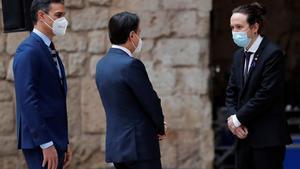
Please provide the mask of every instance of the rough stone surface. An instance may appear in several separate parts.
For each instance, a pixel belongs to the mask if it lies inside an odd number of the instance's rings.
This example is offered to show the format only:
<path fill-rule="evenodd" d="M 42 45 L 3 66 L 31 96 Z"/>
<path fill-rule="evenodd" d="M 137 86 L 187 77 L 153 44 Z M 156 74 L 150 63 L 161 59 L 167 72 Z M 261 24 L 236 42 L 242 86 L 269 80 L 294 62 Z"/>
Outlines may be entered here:
<path fill-rule="evenodd" d="M 16 138 L 13 136 L 1 136 L 0 143 L 1 146 L 2 144 L 2 148 L 0 150 L 0 157 L 2 156 L 17 155 L 16 142 Z"/>
<path fill-rule="evenodd" d="M 183 11 L 177 12 L 177 11 L 173 13 L 173 16 L 171 20 L 172 28 L 172 32 L 175 32 L 176 36 L 181 37 L 196 36 L 197 34 L 198 25 L 197 22 L 197 11 Z"/>
<path fill-rule="evenodd" d="M 76 79 L 70 79 L 67 81 L 68 87 L 67 108 L 68 112 L 68 118 L 69 132 L 69 136 L 71 137 L 75 137 L 81 134 L 81 117 L 80 119 L 81 111 L 81 106 L 80 101 L 81 103 L 80 97 L 79 97 L 81 93 L 81 85 L 80 80 Z"/>
<path fill-rule="evenodd" d="M 105 53 L 104 52 L 106 51 L 107 47 L 107 31 L 92 31 L 94 32 L 90 32 L 88 36 L 89 40 L 88 52 L 95 54 Z"/>
<path fill-rule="evenodd" d="M 154 11 L 146 12 L 141 12 L 140 15 L 141 21 L 141 25 L 142 29 L 147 29 L 147 31 L 143 31 L 141 35 L 145 38 L 155 38 L 159 37 L 166 36 L 170 35 L 171 31 L 169 21 L 168 13 L 165 11 L 158 11 L 152 12 Z"/>
<path fill-rule="evenodd" d="M 17 48 L 22 41 L 28 36 L 28 33 L 26 32 L 20 32 L 18 33 L 13 33 L 7 34 L 6 47 L 6 49 L 7 53 L 11 55 L 15 53 Z"/>
<path fill-rule="evenodd" d="M 55 42 L 54 43 L 56 47 L 57 50 L 62 51 L 72 52 L 79 51 L 85 51 L 87 47 L 87 39 L 85 35 L 83 34 L 77 34 L 73 32 L 67 32 L 65 36 L 57 38 L 55 38 Z"/>
<path fill-rule="evenodd" d="M 0 122 L 1 126 L 0 131 L 0 135 L 8 135 L 13 133 L 14 131 L 14 123 L 15 119 L 14 106 L 12 102 L 0 102 L 0 108 L 1 106 L 0 113 Z"/>
<path fill-rule="evenodd" d="M 65 3 L 66 8 L 67 7 L 82 8 L 83 6 L 83 0 L 66 0 Z"/>
<path fill-rule="evenodd" d="M 6 75 L 6 65 L 4 60 L 0 59 L 0 79 L 5 79 Z M 1 57 L 3 57 L 2 55 Z"/>
<path fill-rule="evenodd" d="M 112 1 L 113 0 L 89 0 L 89 3 L 95 5 L 100 5 L 107 6 L 111 5 Z"/>
<path fill-rule="evenodd" d="M 193 38 L 189 38 L 187 39 L 163 39 L 159 41 L 155 49 L 154 50 L 154 57 L 161 61 L 164 65 L 169 66 L 195 66 L 199 64 L 200 46 L 200 44 L 198 40 Z"/>
<path fill-rule="evenodd" d="M 141 54 L 135 56 L 143 61 L 154 89 L 160 98 L 166 121 L 168 125 L 168 138 L 160 142 L 163 168 L 168 169 L 213 169 L 212 161 L 214 157 L 211 102 L 208 93 L 209 88 L 208 84 L 210 75 L 209 67 L 210 55 L 209 45 L 210 41 L 210 12 L 212 4 L 212 0 L 65 0 L 66 16 L 70 24 L 64 37 L 55 37 L 53 41 L 65 66 L 67 76 L 68 88 L 67 103 L 70 144 L 74 154 L 70 169 L 104 169 L 113 168 L 111 164 L 105 164 L 105 152 L 106 122 L 105 113 L 95 82 L 96 64 L 105 54 L 111 45 L 109 41 L 107 26 L 110 16 L 118 12 L 125 11 L 137 13 L 140 17 L 141 37 L 143 41 L 143 46 Z M 12 68 L 13 56 L 19 43 L 27 36 L 27 32 L 6 34 L 0 32 L 0 148 L 0 169 L 27 169 L 22 153 L 16 149 L 15 117 L 15 99 Z M 2 28 L 2 15 L 0 15 L 0 27 Z"/>
<path fill-rule="evenodd" d="M 0 102 L 5 101 L 11 101 L 12 99 L 12 87 L 8 82 L 4 81 L 0 81 Z"/>
<path fill-rule="evenodd" d="M 4 51 L 5 47 L 5 43 L 6 35 L 5 34 L 1 32 L 0 35 L 0 53 Z M 0 21 L 1 21 L 1 20 L 0 19 Z"/>
<path fill-rule="evenodd" d="M 74 31 L 87 30 L 97 29 L 104 28 L 107 26 L 108 21 L 109 17 L 108 18 L 109 12 L 110 11 L 106 8 L 92 7 L 88 7 L 90 8 L 85 8 L 81 10 L 75 10 L 71 11 L 71 27 Z"/>
<path fill-rule="evenodd" d="M 85 70 L 84 65 L 87 58 L 85 53 L 71 53 L 73 54 L 69 54 L 68 59 L 68 75 L 71 76 L 82 76 L 85 72 Z"/>
<path fill-rule="evenodd" d="M 96 56 L 92 56 L 91 58 L 90 65 L 90 75 L 93 77 L 95 77 L 96 69 L 97 64 L 100 59 L 102 56 L 94 55 Z"/>
<path fill-rule="evenodd" d="M 99 96 L 95 81 L 93 78 L 86 78 L 82 80 L 82 115 L 81 113 L 82 118 L 82 122 L 83 132 L 88 133 L 101 133 L 105 131 L 106 124 L 105 120 L 105 115 L 104 110 L 102 106 L 102 103 Z"/>
<path fill-rule="evenodd" d="M 13 62 L 14 58 L 11 58 L 9 62 L 8 67 L 6 73 L 7 71 L 6 78 L 9 82 L 10 81 L 14 81 L 13 66 Z"/>

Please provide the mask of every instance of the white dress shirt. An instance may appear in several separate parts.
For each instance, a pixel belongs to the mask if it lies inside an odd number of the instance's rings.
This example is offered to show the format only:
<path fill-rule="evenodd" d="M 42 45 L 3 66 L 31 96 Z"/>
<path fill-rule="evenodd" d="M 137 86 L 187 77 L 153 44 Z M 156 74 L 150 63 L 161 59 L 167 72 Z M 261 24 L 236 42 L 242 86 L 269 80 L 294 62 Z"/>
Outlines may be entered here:
<path fill-rule="evenodd" d="M 51 40 L 44 34 L 38 30 L 34 28 L 33 31 L 35 33 L 39 36 L 48 47 L 51 52 L 50 46 Z M 51 141 L 47 143 L 45 143 L 40 145 L 41 148 L 44 149 L 51 147 L 51 146 L 55 144 Z M 58 68 L 60 76 L 61 76 L 61 73 L 59 65 Z M 57 59 L 56 57 L 55 59 Z"/>
<path fill-rule="evenodd" d="M 132 53 L 130 52 L 131 51 L 126 48 L 122 46 L 118 45 L 112 45 L 112 49 L 113 48 L 119 49 L 127 53 L 129 56 L 133 57 Z"/>
<path fill-rule="evenodd" d="M 259 35 L 258 36 L 257 38 L 248 50 L 244 49 L 245 52 L 250 52 L 252 53 L 250 57 L 250 58 L 248 65 L 248 69 L 247 71 L 248 73 L 251 67 L 252 62 L 254 58 L 254 56 L 258 49 L 263 39 L 263 37 Z M 236 115 L 232 115 L 232 120 L 235 127 L 237 127 L 241 126 L 241 124 L 239 120 L 238 120 Z M 245 71 L 246 67 L 246 65 L 244 68 Z"/>

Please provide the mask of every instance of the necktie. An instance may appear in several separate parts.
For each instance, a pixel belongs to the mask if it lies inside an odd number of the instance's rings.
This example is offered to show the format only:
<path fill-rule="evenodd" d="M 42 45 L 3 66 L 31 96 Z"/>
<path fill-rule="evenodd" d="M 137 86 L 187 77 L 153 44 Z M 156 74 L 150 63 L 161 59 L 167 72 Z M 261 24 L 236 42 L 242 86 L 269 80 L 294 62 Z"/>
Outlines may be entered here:
<path fill-rule="evenodd" d="M 244 82 L 246 82 L 248 73 L 249 65 L 250 57 L 252 54 L 252 52 L 244 52 L 245 63 L 244 66 Z"/>
<path fill-rule="evenodd" d="M 62 75 L 61 76 L 58 60 L 58 54 L 53 43 L 51 41 L 49 48 L 50 46 L 51 52 L 52 57 L 57 69 L 58 74 L 60 78 L 61 84 L 63 84 Z"/>

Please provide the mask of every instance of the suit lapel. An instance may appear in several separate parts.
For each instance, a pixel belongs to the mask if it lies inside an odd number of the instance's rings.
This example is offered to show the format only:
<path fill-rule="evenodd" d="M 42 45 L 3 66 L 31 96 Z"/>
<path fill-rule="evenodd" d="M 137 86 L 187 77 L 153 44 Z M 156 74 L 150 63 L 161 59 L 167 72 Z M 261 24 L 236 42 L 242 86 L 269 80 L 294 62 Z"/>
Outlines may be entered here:
<path fill-rule="evenodd" d="M 260 62 L 259 63 L 261 55 L 262 54 L 264 49 L 266 46 L 268 41 L 266 37 L 264 37 L 258 49 L 254 55 L 254 57 L 251 63 L 250 68 L 248 73 L 247 78 L 245 82 L 242 86 L 241 91 L 239 97 L 240 98 L 241 98 L 245 91 L 245 90 L 247 87 L 249 83 L 249 81 L 251 78 L 252 73 L 255 68 Z M 244 66 L 242 66 L 242 71 L 241 71 L 242 73 L 244 69 Z M 243 73 L 242 74 L 242 79 L 243 77 Z"/>
<path fill-rule="evenodd" d="M 67 84 L 65 72 L 64 67 L 62 61 L 59 56 L 59 54 L 57 57 L 59 66 L 60 68 L 61 73 L 62 77 L 62 80 L 63 84 L 61 85 L 66 96 L 67 92 Z"/>
<path fill-rule="evenodd" d="M 36 40 L 37 40 L 40 46 L 43 50 L 47 58 L 47 59 L 51 65 L 52 72 L 55 74 L 55 78 L 59 83 L 62 87 L 59 74 L 57 69 L 56 64 L 52 57 L 52 55 L 49 49 L 49 48 L 38 35 L 33 32 L 32 31 L 31 36 Z M 63 68 L 61 60 L 60 60 L 59 56 L 56 58 L 59 58 L 58 60 L 59 62 L 59 66 L 60 66 L 63 78 L 65 79 L 64 76 L 65 78 L 65 73 Z M 66 88 L 67 87 L 63 86 L 63 90 L 66 94 Z M 67 83 L 62 84 L 64 85 Z"/>

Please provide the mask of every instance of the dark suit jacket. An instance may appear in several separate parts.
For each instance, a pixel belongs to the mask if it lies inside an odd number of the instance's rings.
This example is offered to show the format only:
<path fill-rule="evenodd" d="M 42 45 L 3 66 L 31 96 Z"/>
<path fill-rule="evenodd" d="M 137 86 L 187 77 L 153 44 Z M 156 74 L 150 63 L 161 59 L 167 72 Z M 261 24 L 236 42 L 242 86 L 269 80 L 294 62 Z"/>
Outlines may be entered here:
<path fill-rule="evenodd" d="M 237 51 L 234 55 L 230 79 L 229 80 L 226 95 L 226 106 L 228 115 L 236 114 L 239 121 L 248 128 L 249 134 L 247 138 L 253 147 L 263 147 L 283 145 L 290 143 L 291 140 L 287 130 L 287 123 L 284 111 L 284 57 L 282 51 L 265 37 L 260 45 L 258 50 L 255 54 L 254 58 L 249 71 L 248 77 L 245 83 L 243 81 L 244 59 L 244 49 L 242 48 Z"/>
<path fill-rule="evenodd" d="M 107 125 L 106 142 L 106 162 L 122 162 L 135 161 L 158 158 L 160 157 L 159 142 L 157 136 L 159 134 L 164 134 L 164 118 L 159 98 L 153 89 L 144 66 L 141 61 L 130 56 L 125 52 L 119 49 L 111 48 L 106 55 L 98 62 L 96 70 L 96 82 L 106 114 Z"/>
<path fill-rule="evenodd" d="M 17 126 L 18 148 L 25 149 L 32 149 L 37 147 L 52 140 L 57 149 L 66 149 L 68 141 L 66 98 L 67 87 L 63 65 L 60 59 L 58 57 L 59 64 L 62 72 L 63 80 L 63 84 L 61 84 L 58 72 L 48 47 L 37 34 L 31 32 L 31 35 L 22 42 L 18 48 L 14 60 L 13 67 L 15 82 L 16 99 L 17 109 Z"/>

